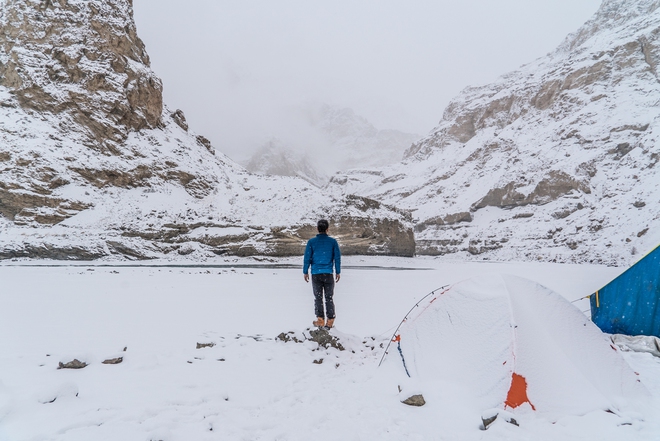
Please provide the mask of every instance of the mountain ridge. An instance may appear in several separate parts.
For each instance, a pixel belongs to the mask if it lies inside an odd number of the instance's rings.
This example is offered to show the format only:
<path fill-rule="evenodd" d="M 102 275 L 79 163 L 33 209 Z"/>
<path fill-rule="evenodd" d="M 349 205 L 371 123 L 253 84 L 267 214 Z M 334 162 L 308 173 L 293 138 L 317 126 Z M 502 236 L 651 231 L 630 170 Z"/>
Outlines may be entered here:
<path fill-rule="evenodd" d="M 660 241 L 660 234 L 652 227 L 660 217 L 656 166 L 660 153 L 657 138 L 660 126 L 658 75 L 655 67 L 660 59 L 660 2 L 648 0 L 628 1 L 606 0 L 591 20 L 570 36 L 553 52 L 503 76 L 491 84 L 466 88 L 447 105 L 439 125 L 407 151 L 403 162 L 391 167 L 346 173 L 333 177 L 330 186 L 336 190 L 359 194 L 411 211 L 416 225 L 417 254 L 438 255 L 454 254 L 469 258 L 505 260 L 514 259 L 625 264 Z"/>
<path fill-rule="evenodd" d="M 413 255 L 414 240 L 409 222 L 403 214 L 368 199 L 347 195 L 325 195 L 301 179 L 254 176 L 214 148 L 206 138 L 191 131 L 181 110 L 170 110 L 162 101 L 162 83 L 150 67 L 149 58 L 135 28 L 130 0 L 61 0 L 55 1 L 7 0 L 0 5 L 0 212 L 0 258 L 98 259 L 103 258 L 142 259 L 188 256 L 197 259 L 211 259 L 219 255 L 301 255 L 306 238 L 312 236 L 317 218 L 328 216 L 347 253 Z"/>

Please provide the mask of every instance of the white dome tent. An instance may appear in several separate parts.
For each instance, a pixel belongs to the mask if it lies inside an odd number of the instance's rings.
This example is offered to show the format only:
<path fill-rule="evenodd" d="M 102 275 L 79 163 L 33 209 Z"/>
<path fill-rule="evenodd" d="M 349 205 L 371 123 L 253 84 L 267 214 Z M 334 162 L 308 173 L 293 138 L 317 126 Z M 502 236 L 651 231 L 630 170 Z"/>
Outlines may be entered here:
<path fill-rule="evenodd" d="M 643 404 L 649 393 L 607 337 L 581 312 L 558 294 L 530 280 L 508 275 L 485 275 L 458 283 L 435 292 L 421 301 L 406 317 L 394 335 L 387 362 L 399 364 L 401 372 L 426 395 L 430 391 L 437 399 L 450 400 L 471 406 L 476 411 L 498 408 L 517 412 L 535 412 L 551 419 L 565 415 L 582 415 L 598 409 L 619 413 Z"/>

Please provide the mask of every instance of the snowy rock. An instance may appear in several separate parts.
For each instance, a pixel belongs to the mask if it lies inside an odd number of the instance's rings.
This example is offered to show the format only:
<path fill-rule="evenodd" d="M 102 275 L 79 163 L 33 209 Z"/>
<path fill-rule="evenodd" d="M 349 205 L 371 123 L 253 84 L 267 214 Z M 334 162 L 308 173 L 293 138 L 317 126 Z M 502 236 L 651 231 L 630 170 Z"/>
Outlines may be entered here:
<path fill-rule="evenodd" d="M 216 344 L 212 342 L 208 343 L 199 343 L 199 341 L 196 345 L 196 349 L 209 348 L 214 347 Z"/>
<path fill-rule="evenodd" d="M 120 254 L 127 258 L 131 260 L 147 260 L 154 257 L 150 257 L 144 254 L 140 251 L 135 249 L 130 246 L 123 243 L 119 241 L 113 241 L 109 240 L 105 242 L 107 246 L 113 254 Z"/>
<path fill-rule="evenodd" d="M 28 243 L 11 245 L 0 249 L 0 259 L 25 258 L 25 257 L 42 259 L 69 260 L 69 259 L 86 261 L 101 258 L 107 254 L 99 247 L 80 245 L 72 245 L 68 244 L 62 245 L 50 244 L 52 243 L 35 242 L 37 243 Z"/>
<path fill-rule="evenodd" d="M 402 401 L 402 403 L 411 406 L 419 407 L 423 406 L 427 403 L 426 402 L 422 394 L 417 394 L 409 397 Z"/>
<path fill-rule="evenodd" d="M 189 125 L 188 127 L 187 121 L 184 114 L 182 110 L 178 109 L 171 113 L 171 116 L 175 123 L 181 127 L 184 131 L 188 131 Z"/>
<path fill-rule="evenodd" d="M 123 357 L 115 357 L 117 358 L 112 358 L 104 360 L 102 363 L 103 364 L 119 364 L 123 362 Z"/>
<path fill-rule="evenodd" d="M 85 368 L 88 364 L 77 359 L 75 359 L 67 363 L 59 362 L 59 365 L 57 369 L 80 369 Z"/>
<path fill-rule="evenodd" d="M 290 331 L 287 333 L 283 333 L 285 332 L 280 333 L 275 339 L 286 343 L 292 341 L 296 343 L 302 343 L 304 340 L 304 336 L 300 338 L 299 339 L 297 335 L 294 331 Z"/>
<path fill-rule="evenodd" d="M 341 351 L 345 350 L 344 346 L 340 343 L 338 338 L 330 334 L 328 330 L 321 328 L 316 329 L 309 329 L 309 340 L 310 340 L 318 344 L 318 346 L 327 349 L 330 347 L 332 347 Z"/>
<path fill-rule="evenodd" d="M 505 411 L 501 409 L 490 409 L 484 412 L 483 412 L 481 417 L 482 421 L 482 430 L 487 430 L 498 418 L 511 424 L 517 426 L 519 426 L 518 422 L 510 412 Z"/>

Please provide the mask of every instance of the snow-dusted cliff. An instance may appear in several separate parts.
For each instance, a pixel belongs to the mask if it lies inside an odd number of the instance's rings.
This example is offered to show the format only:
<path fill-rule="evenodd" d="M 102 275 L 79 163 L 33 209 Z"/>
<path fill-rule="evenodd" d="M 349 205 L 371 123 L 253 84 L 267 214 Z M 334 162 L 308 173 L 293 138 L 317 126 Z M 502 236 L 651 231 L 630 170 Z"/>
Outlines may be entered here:
<path fill-rule="evenodd" d="M 350 171 L 334 177 L 323 191 L 299 178 L 259 176 L 248 173 L 190 130 L 182 112 L 169 110 L 162 102 L 162 83 L 151 70 L 145 49 L 136 32 L 130 0 L 3 0 L 0 9 L 0 257 L 98 258 L 112 254 L 140 258 L 176 253 L 203 257 L 226 253 L 244 255 L 283 255 L 299 253 L 317 217 L 330 217 L 347 253 L 446 254 L 483 259 L 547 260 L 625 264 L 660 242 L 660 181 L 657 170 L 660 153 L 660 0 L 605 0 L 596 15 L 552 53 L 500 78 L 493 84 L 466 89 L 449 104 L 438 126 L 425 138 L 411 146 L 402 162 L 393 166 Z M 389 136 L 346 109 L 321 108 L 309 121 L 350 165 L 380 166 L 391 150 L 373 147 Z M 400 145 L 398 134 L 390 145 Z"/>
<path fill-rule="evenodd" d="M 529 259 L 588 262 L 627 263 L 660 242 L 660 178 L 659 173 L 660 142 L 660 2 L 656 0 L 605 0 L 596 15 L 574 34 L 570 35 L 556 51 L 498 79 L 494 84 L 467 88 L 448 105 L 438 126 L 429 135 L 409 149 L 403 162 L 388 168 L 350 172 L 333 178 L 329 188 L 367 196 L 411 211 L 416 224 L 417 253 L 424 254 L 456 254 L 487 259 Z"/>
<path fill-rule="evenodd" d="M 135 30 L 130 0 L 6 0 L 0 4 L 0 224 L 0 257 L 97 258 L 113 254 L 135 258 L 159 257 L 172 252 L 202 257 L 225 253 L 242 255 L 269 254 L 299 254 L 318 217 L 330 217 L 336 234 L 345 242 L 345 252 L 411 254 L 414 248 L 412 233 L 404 215 L 361 197 L 327 195 L 301 179 L 261 177 L 250 174 L 221 153 L 215 152 L 208 140 L 191 132 L 181 111 L 170 111 L 162 103 L 161 82 L 150 68 L 147 53 Z"/>

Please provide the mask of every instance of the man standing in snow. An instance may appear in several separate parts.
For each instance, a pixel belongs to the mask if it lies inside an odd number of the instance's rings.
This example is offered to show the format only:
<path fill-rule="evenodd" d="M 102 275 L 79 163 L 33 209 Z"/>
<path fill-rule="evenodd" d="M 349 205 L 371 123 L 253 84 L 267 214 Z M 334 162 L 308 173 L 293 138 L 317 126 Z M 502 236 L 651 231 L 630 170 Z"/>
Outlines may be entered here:
<path fill-rule="evenodd" d="M 328 220 L 322 219 L 317 222 L 318 235 L 307 242 L 304 258 L 303 272 L 305 281 L 309 282 L 308 270 L 311 264 L 312 284 L 315 300 L 315 311 L 317 319 L 313 322 L 313 326 L 332 328 L 334 323 L 335 315 L 333 296 L 335 282 L 339 282 L 341 269 L 341 254 L 337 241 L 333 238 L 329 237 L 327 233 L 329 226 Z M 333 263 L 336 276 L 333 280 Z M 323 302 L 325 296 L 325 314 Z"/>

